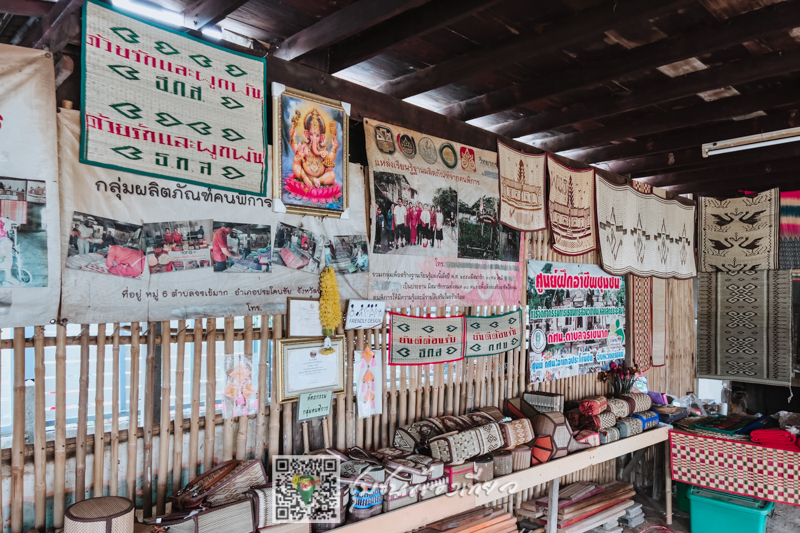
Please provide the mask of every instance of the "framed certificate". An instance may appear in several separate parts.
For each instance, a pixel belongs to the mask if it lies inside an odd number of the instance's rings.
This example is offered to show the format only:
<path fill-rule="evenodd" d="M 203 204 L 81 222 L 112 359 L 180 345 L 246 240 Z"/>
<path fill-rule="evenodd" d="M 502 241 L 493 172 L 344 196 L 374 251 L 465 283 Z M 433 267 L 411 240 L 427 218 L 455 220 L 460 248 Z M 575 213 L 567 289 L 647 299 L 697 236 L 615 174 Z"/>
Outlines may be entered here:
<path fill-rule="evenodd" d="M 286 403 L 298 400 L 300 395 L 306 393 L 329 390 L 336 394 L 344 392 L 344 344 L 345 340 L 344 336 L 336 336 L 330 338 L 335 352 L 324 356 L 321 352 L 324 345 L 324 339 L 307 338 L 303 339 L 276 339 L 276 369 L 278 378 L 277 389 L 279 403 Z"/>
<path fill-rule="evenodd" d="M 288 310 L 287 317 L 287 328 L 289 337 L 322 337 L 323 335 L 319 311 L 320 299 L 288 298 L 287 303 Z"/>

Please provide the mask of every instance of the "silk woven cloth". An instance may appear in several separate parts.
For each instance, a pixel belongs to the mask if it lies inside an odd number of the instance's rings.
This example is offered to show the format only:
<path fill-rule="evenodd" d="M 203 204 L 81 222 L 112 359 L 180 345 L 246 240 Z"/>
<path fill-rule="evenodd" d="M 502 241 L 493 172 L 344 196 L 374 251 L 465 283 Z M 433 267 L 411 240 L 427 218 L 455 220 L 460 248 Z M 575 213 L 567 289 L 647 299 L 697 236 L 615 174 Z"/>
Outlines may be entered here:
<path fill-rule="evenodd" d="M 800 269 L 800 191 L 780 192 L 780 220 L 779 247 L 780 269 Z"/>
<path fill-rule="evenodd" d="M 689 279 L 696 276 L 696 266 L 694 252 L 694 235 L 695 205 L 686 205 L 676 200 L 669 200 L 652 193 L 644 193 L 626 184 L 618 185 L 596 175 L 598 237 L 603 269 L 610 274 L 619 275 L 630 273 L 645 277 L 654 276 L 665 278 Z"/>
<path fill-rule="evenodd" d="M 792 304 L 791 271 L 765 271 L 761 270 L 731 274 L 724 273 L 704 274 L 699 275 L 697 334 L 697 376 L 701 378 L 733 380 L 756 383 L 787 386 L 791 385 L 793 356 L 792 347 Z"/>
<path fill-rule="evenodd" d="M 771 270 L 779 268 L 779 228 L 780 206 L 779 189 L 775 188 L 754 196 L 721 200 L 704 197 L 700 198 L 699 243 L 701 267 L 701 272 L 722 272 L 735 273 L 753 270 Z"/>
<path fill-rule="evenodd" d="M 652 363 L 653 335 L 653 321 L 652 295 L 653 277 L 642 277 L 631 274 L 628 281 L 628 285 L 630 293 L 629 300 L 629 318 L 632 330 L 629 339 L 630 348 L 634 362 L 641 372 L 648 370 Z"/>
<path fill-rule="evenodd" d="M 671 466 L 673 480 L 720 491 L 793 505 L 800 505 L 800 453 L 792 451 L 775 449 L 751 443 L 697 435 L 676 431 L 670 431 Z"/>
<path fill-rule="evenodd" d="M 509 147 L 498 141 L 498 159 L 501 195 L 500 222 L 505 225 L 521 231 L 538 231 L 546 228 L 546 215 L 544 210 L 546 154 L 531 155 L 520 152 Z"/>
<path fill-rule="evenodd" d="M 594 169 L 573 169 L 565 166 L 548 154 L 549 193 L 548 200 L 548 211 L 553 239 L 552 247 L 558 254 L 574 256 L 590 252 L 596 249 L 597 226 L 595 215 L 595 186 Z"/>
<path fill-rule="evenodd" d="M 444 363 L 463 359 L 465 354 L 465 319 L 464 315 L 449 317 L 418 317 L 395 313 L 390 313 L 390 365 L 414 365 Z"/>

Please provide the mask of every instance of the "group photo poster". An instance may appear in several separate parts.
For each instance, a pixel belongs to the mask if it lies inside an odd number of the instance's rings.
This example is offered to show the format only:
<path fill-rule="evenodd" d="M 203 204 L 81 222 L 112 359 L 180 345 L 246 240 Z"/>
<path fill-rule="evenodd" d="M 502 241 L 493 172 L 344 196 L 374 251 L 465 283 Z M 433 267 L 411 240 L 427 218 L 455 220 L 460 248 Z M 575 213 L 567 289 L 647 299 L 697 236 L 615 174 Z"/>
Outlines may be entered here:
<path fill-rule="evenodd" d="M 599 266 L 529 260 L 527 266 L 528 277 L 527 294 L 530 316 L 530 379 L 532 383 L 547 381 L 608 370 L 611 363 L 623 364 L 625 360 L 625 323 L 626 295 L 625 278 L 606 274 Z"/>
<path fill-rule="evenodd" d="M 489 305 L 513 305 L 519 302 L 522 288 L 521 233 L 499 223 L 499 182 L 496 152 L 482 150 L 366 118 L 364 122 L 370 178 L 372 234 L 369 294 L 371 299 L 383 300 L 390 307 Z"/>
<path fill-rule="evenodd" d="M 71 322 L 86 323 L 117 321 L 170 320 L 225 316 L 284 313 L 288 298 L 319 298 L 319 271 L 327 265 L 335 266 L 341 298 L 366 299 L 369 260 L 364 202 L 353 204 L 349 220 L 274 213 L 270 199 L 133 174 L 80 163 L 80 112 L 63 109 L 57 114 L 61 168 L 60 178 L 62 205 L 61 216 L 62 316 Z M 366 178 L 362 166 L 350 163 L 351 193 L 363 198 Z"/>

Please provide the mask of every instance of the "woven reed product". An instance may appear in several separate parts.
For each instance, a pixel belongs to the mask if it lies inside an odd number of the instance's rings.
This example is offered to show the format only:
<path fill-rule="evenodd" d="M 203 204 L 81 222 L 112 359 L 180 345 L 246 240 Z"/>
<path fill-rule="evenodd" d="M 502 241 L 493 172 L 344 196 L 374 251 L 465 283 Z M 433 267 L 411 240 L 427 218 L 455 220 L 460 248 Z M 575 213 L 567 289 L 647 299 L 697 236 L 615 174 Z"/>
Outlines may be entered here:
<path fill-rule="evenodd" d="M 475 482 L 484 482 L 492 480 L 494 477 L 494 462 L 492 456 L 480 456 L 474 460 L 474 464 Z"/>
<path fill-rule="evenodd" d="M 625 438 L 643 433 L 643 424 L 641 418 L 627 417 L 617 421 L 616 428 L 619 430 L 620 438 Z"/>
<path fill-rule="evenodd" d="M 404 457 L 405 460 L 410 461 L 422 466 L 428 477 L 428 480 L 432 480 L 440 478 L 444 475 L 444 463 L 437 461 L 431 457 L 419 454 L 413 454 Z"/>
<path fill-rule="evenodd" d="M 438 419 L 444 426 L 447 432 L 454 431 L 461 431 L 473 427 L 474 425 L 471 420 L 466 420 L 456 416 L 447 415 L 440 417 Z"/>
<path fill-rule="evenodd" d="M 503 420 L 505 416 L 497 407 L 491 406 L 483 406 L 472 411 L 474 412 L 479 412 L 484 413 L 489 415 L 493 418 L 495 422 L 499 422 Z"/>
<path fill-rule="evenodd" d="M 587 444 L 591 446 L 598 446 L 601 444 L 599 432 L 595 431 L 587 430 L 582 430 L 575 436 L 575 440 L 579 443 L 583 444 Z"/>
<path fill-rule="evenodd" d="M 631 413 L 629 404 L 626 400 L 619 398 L 612 398 L 607 400 L 607 412 L 611 412 L 618 418 L 623 418 L 629 416 Z"/>
<path fill-rule="evenodd" d="M 564 414 L 573 430 L 581 429 L 586 421 L 586 417 L 582 414 L 578 408 L 577 408 L 566 411 Z"/>
<path fill-rule="evenodd" d="M 495 417 L 488 413 L 480 411 L 474 411 L 474 412 L 459 416 L 458 418 L 467 420 L 467 421 L 471 422 L 472 426 L 477 426 L 498 421 Z"/>
<path fill-rule="evenodd" d="M 486 454 L 503 447 L 504 439 L 499 424 L 493 423 L 481 426 L 457 433 L 442 435 L 433 439 L 429 442 L 432 457 L 445 463 L 456 464 L 476 456 Z"/>
<path fill-rule="evenodd" d="M 448 492 L 451 492 L 470 487 L 473 483 L 474 473 L 474 464 L 472 461 L 468 461 L 462 464 L 445 465 L 444 469 L 448 485 Z"/>
<path fill-rule="evenodd" d="M 382 506 L 384 497 L 382 489 L 378 487 L 362 490 L 352 485 L 350 492 L 351 504 L 349 509 L 350 515 L 352 520 L 357 521 L 372 517 L 382 512 Z"/>
<path fill-rule="evenodd" d="M 644 411 L 640 412 L 634 413 L 630 416 L 640 419 L 642 422 L 643 427 L 643 431 L 653 428 L 658 426 L 659 421 L 659 417 L 657 413 L 653 411 Z"/>
<path fill-rule="evenodd" d="M 71 506 L 66 510 L 64 518 L 64 533 L 133 533 L 134 525 L 134 504 L 130 500 L 120 497 L 111 496 L 84 500 Z"/>
<path fill-rule="evenodd" d="M 506 450 L 499 451 L 492 452 L 492 457 L 494 465 L 494 478 L 512 473 L 513 469 L 513 465 L 511 452 Z"/>
<path fill-rule="evenodd" d="M 523 400 L 540 412 L 554 412 L 552 411 L 564 412 L 564 396 L 559 394 L 536 391 L 524 393 Z"/>
<path fill-rule="evenodd" d="M 582 414 L 589 416 L 596 416 L 606 410 L 607 406 L 607 399 L 603 396 L 594 396 L 592 397 L 586 398 L 580 402 L 579 409 Z"/>
<path fill-rule="evenodd" d="M 553 453 L 550 459 L 554 459 L 566 456 L 573 441 L 571 428 L 564 414 L 560 412 L 545 412 L 538 415 L 532 421 L 534 432 L 536 436 L 550 436 L 552 445 L 554 449 Z"/>
<path fill-rule="evenodd" d="M 376 459 L 380 461 L 386 458 L 402 457 L 409 454 L 407 451 L 402 450 L 392 447 L 387 447 L 385 448 L 381 448 L 370 453 Z"/>
<path fill-rule="evenodd" d="M 649 395 L 640 393 L 621 394 L 622 399 L 627 400 L 631 409 L 631 413 L 646 411 L 652 407 L 652 399 Z M 630 403 L 632 399 L 634 403 Z"/>
<path fill-rule="evenodd" d="M 500 424 L 505 441 L 504 448 L 512 448 L 516 446 L 530 442 L 535 436 L 532 425 L 530 420 L 526 418 L 523 418 L 506 422 L 501 422 Z"/>
<path fill-rule="evenodd" d="M 512 419 L 531 418 L 535 417 L 539 412 L 521 398 L 506 399 L 504 405 L 504 410 Z"/>
<path fill-rule="evenodd" d="M 512 458 L 512 471 L 514 472 L 529 468 L 531 465 L 531 447 L 526 445 L 521 445 L 510 450 Z"/>
<path fill-rule="evenodd" d="M 441 477 L 441 478 L 432 480 L 415 487 L 419 495 L 419 501 L 423 501 L 447 493 L 448 491 L 448 483 L 446 477 Z"/>
<path fill-rule="evenodd" d="M 357 482 L 369 484 L 377 482 L 382 483 L 385 479 L 385 467 L 381 464 L 373 461 L 363 460 L 348 460 L 340 463 L 340 478 L 342 483 L 351 484 Z"/>
<path fill-rule="evenodd" d="M 270 533 L 303 533 L 304 529 L 289 528 L 298 524 L 276 524 L 272 519 L 273 494 L 274 488 L 272 482 L 262 486 L 250 488 L 245 495 L 253 500 L 253 511 L 255 522 L 255 526 L 258 530 L 269 528 Z M 344 523 L 347 515 L 347 510 L 350 500 L 350 486 L 345 484 L 339 484 L 338 504 L 340 511 L 339 521 L 334 521 L 323 524 L 314 524 L 314 531 L 327 531 Z"/>
<path fill-rule="evenodd" d="M 390 492 L 385 495 L 383 502 L 383 511 L 386 512 L 401 508 L 419 502 L 419 494 L 415 487 L 413 488 L 410 487 L 402 491 L 394 492 Z"/>
<path fill-rule="evenodd" d="M 532 443 L 531 458 L 532 456 L 532 465 L 535 466 L 542 464 L 548 461 L 552 458 L 555 451 L 555 447 L 553 443 L 553 437 L 549 435 L 538 435 Z"/>
<path fill-rule="evenodd" d="M 146 523 L 160 526 L 170 533 L 229 533 L 235 531 L 239 533 L 252 533 L 256 531 L 255 518 L 252 498 L 244 497 L 244 499 L 209 508 L 203 507 L 199 509 L 188 510 L 157 518 L 145 519 Z M 297 529 L 287 529 L 287 531 L 297 531 Z M 273 526 L 277 528 L 281 526 Z"/>
<path fill-rule="evenodd" d="M 613 428 L 602 429 L 598 431 L 601 444 L 607 444 L 616 441 L 620 439 L 620 431 L 615 427 L 611 427 Z"/>
<path fill-rule="evenodd" d="M 598 423 L 598 427 L 594 427 L 591 429 L 603 429 L 616 426 L 617 417 L 611 412 L 606 411 L 601 413 L 595 417 Z"/>

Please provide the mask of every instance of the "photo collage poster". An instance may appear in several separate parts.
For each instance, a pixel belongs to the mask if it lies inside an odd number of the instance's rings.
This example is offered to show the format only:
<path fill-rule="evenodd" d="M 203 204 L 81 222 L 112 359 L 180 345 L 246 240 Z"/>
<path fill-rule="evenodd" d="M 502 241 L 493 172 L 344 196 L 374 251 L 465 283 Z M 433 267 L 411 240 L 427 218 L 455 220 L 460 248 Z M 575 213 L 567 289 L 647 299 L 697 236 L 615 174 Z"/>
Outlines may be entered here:
<path fill-rule="evenodd" d="M 527 265 L 528 279 L 527 291 L 530 314 L 530 378 L 532 383 L 547 381 L 608 370 L 611 363 L 623 364 L 625 360 L 625 323 L 626 295 L 625 278 L 606 274 L 599 266 L 529 260 Z"/>
<path fill-rule="evenodd" d="M 514 305 L 519 303 L 522 280 L 520 232 L 501 225 L 498 218 L 499 200 L 497 154 L 412 131 L 398 126 L 364 119 L 372 199 L 372 252 L 369 285 L 370 298 L 386 301 L 389 307 L 468 305 Z"/>

